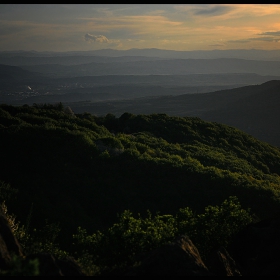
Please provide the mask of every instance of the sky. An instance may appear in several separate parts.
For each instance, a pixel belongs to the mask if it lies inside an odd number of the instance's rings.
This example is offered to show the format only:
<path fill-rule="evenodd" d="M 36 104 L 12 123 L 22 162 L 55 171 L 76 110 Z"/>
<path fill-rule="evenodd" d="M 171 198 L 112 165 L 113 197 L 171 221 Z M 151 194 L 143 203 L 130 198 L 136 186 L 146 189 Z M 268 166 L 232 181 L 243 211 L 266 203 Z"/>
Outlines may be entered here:
<path fill-rule="evenodd" d="M 280 4 L 0 4 L 0 51 L 34 50 L 39 51 L 86 51 L 102 49 L 112 49 L 125 50 L 133 48 L 153 48 L 183 51 L 222 49 L 254 49 L 273 50 L 280 49 Z"/>

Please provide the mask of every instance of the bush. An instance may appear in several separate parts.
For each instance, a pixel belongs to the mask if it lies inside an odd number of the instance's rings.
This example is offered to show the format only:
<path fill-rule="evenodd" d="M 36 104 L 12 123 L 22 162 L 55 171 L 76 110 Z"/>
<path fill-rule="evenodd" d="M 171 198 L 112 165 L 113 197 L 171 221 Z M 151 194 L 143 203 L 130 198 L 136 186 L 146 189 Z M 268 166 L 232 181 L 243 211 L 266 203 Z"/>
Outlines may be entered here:
<path fill-rule="evenodd" d="M 136 218 L 131 211 L 127 210 L 118 216 L 118 222 L 103 232 L 99 231 L 90 236 L 85 229 L 79 228 L 76 234 L 72 235 L 76 241 L 74 244 L 79 252 L 80 260 L 85 260 L 85 256 L 89 256 L 93 259 L 91 265 L 99 267 L 100 271 L 109 268 L 115 267 L 119 268 L 135 264 L 139 256 L 173 240 L 177 236 L 183 234 L 188 235 L 198 249 L 202 257 L 206 257 L 208 253 L 217 246 L 227 246 L 230 242 L 233 236 L 246 225 L 252 221 L 252 217 L 250 213 L 250 209 L 246 210 L 242 209 L 240 204 L 237 198 L 233 196 L 221 203 L 221 206 L 209 206 L 205 208 L 205 213 L 196 215 L 190 208 L 181 208 L 175 216 L 171 215 L 160 215 L 159 213 L 154 216 L 148 210 L 145 219 L 139 213 Z"/>

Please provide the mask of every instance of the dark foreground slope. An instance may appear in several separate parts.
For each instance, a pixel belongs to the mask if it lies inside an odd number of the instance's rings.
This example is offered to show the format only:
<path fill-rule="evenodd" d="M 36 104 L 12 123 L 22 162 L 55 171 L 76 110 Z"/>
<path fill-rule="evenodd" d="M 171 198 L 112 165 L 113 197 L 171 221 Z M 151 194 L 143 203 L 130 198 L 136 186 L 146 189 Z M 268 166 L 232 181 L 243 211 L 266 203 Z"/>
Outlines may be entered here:
<path fill-rule="evenodd" d="M 43 217 L 52 221 L 58 221 L 64 230 L 73 232 L 79 225 L 93 230 L 106 227 L 116 218 L 116 214 L 128 209 L 137 213 L 149 209 L 153 212 L 174 213 L 178 208 L 190 206 L 196 211 L 201 211 L 209 204 L 220 203 L 230 195 L 236 195 L 245 207 L 249 207 L 262 218 L 279 208 L 280 162 L 280 153 L 279 149 L 258 140 L 232 127 L 216 123 L 206 122 L 198 118 L 178 117 L 171 117 L 165 114 L 137 115 L 126 113 L 117 118 L 109 114 L 105 117 L 96 117 L 90 114 L 74 115 L 68 107 L 64 109 L 60 106 L 47 105 L 40 107 L 29 106 L 17 107 L 0 105 L 0 138 L 1 168 L 0 179 L 18 190 L 10 210 L 25 222 L 31 214 L 31 223 L 41 223 Z"/>
<path fill-rule="evenodd" d="M 133 234 L 138 221 L 131 217 L 127 209 L 135 213 L 163 213 L 162 219 L 167 223 L 170 215 L 177 215 L 179 209 L 189 207 L 200 216 L 207 226 L 195 232 L 203 232 L 202 237 L 196 238 L 192 236 L 200 248 L 204 248 L 203 242 L 209 243 L 213 248 L 213 240 L 208 238 L 210 231 L 215 238 L 228 231 L 228 220 L 223 221 L 223 214 L 239 213 L 238 203 L 222 203 L 231 196 L 236 196 L 245 208 L 249 207 L 260 218 L 266 218 L 280 210 L 279 190 L 280 150 L 234 128 L 225 125 L 203 121 L 199 118 L 173 117 L 164 114 L 136 115 L 125 113 L 118 118 L 110 114 L 103 117 L 97 117 L 87 113 L 75 115 L 70 108 L 63 108 L 61 103 L 56 105 L 12 106 L 1 104 L 0 109 L 0 151 L 1 155 L 0 194 L 1 202 L 4 198 L 10 210 L 25 227 L 23 232 L 30 233 L 32 229 L 44 228 L 42 240 L 48 240 L 47 244 L 52 246 L 42 248 L 54 252 L 52 240 L 57 236 L 57 222 L 61 229 L 59 244 L 68 251 L 73 250 L 73 232 L 79 241 L 78 248 L 83 253 L 82 245 L 87 250 L 94 247 L 94 254 L 83 259 L 84 264 L 88 260 L 103 269 L 108 265 L 113 267 L 118 261 L 125 262 L 127 249 L 142 247 L 141 243 L 133 245 L 133 239 L 128 238 Z M 221 204 L 221 208 L 209 208 L 204 216 L 205 206 Z M 149 246 L 149 235 L 141 233 L 142 238 Z M 148 219 L 149 232 L 154 221 L 159 225 L 156 216 L 155 221 Z M 192 222 L 193 218 L 188 209 L 184 212 Z M 130 222 L 133 229 L 122 232 L 122 226 L 130 228 Z M 78 227 L 97 233 L 89 235 Z M 117 213 L 121 214 L 119 222 L 108 228 L 117 221 Z M 187 225 L 189 221 L 185 217 L 182 224 Z M 220 219 L 225 223 L 221 232 Z M 36 247 L 42 247 L 42 243 L 35 243 Z M 233 211 L 228 213 L 227 206 Z M 128 248 L 121 244 L 130 244 Z M 38 230 L 39 238 L 42 231 Z"/>
<path fill-rule="evenodd" d="M 190 221 L 168 215 L 146 220 L 129 218 L 128 222 L 124 220 L 110 228 L 106 235 L 107 242 L 101 242 L 104 237 L 97 241 L 96 234 L 88 237 L 87 250 L 74 258 L 68 255 L 62 257 L 52 252 L 36 252 L 28 253 L 19 241 L 11 225 L 9 217 L 0 207 L 0 276 L 7 276 L 147 276 L 266 276 L 279 276 L 279 216 L 253 223 L 248 224 L 250 219 L 245 210 L 239 208 L 239 204 L 228 204 L 224 201 L 220 209 L 208 207 L 208 209 L 218 210 L 218 215 L 214 211 L 209 215 L 209 211 L 205 215 L 199 216 L 197 222 L 202 218 L 205 222 L 202 228 L 197 223 L 199 235 L 204 231 L 198 240 L 194 234 L 191 239 L 188 235 L 175 233 L 181 227 L 178 225 L 186 225 Z M 223 233 L 234 235 L 233 239 L 225 238 L 232 241 L 228 246 L 213 247 L 214 240 L 225 241 Z M 203 247 L 199 241 L 205 240 L 210 250 L 209 254 L 203 254 Z M 148 238 L 157 236 L 157 231 L 164 233 L 159 238 L 161 242 Z M 148 251 L 141 247 L 146 244 L 150 247 Z M 44 239 L 42 243 L 47 245 L 49 240 Z M 224 220 L 224 213 L 229 220 Z M 122 232 L 117 232 L 120 225 Z M 138 238 L 135 241 L 135 233 Z M 148 228 L 144 227 L 147 222 Z M 148 232 L 142 230 L 143 229 L 148 229 Z M 175 232 L 169 231 L 173 228 Z M 141 253 L 139 259 L 139 248 Z M 113 230 L 113 235 L 109 233 Z"/>

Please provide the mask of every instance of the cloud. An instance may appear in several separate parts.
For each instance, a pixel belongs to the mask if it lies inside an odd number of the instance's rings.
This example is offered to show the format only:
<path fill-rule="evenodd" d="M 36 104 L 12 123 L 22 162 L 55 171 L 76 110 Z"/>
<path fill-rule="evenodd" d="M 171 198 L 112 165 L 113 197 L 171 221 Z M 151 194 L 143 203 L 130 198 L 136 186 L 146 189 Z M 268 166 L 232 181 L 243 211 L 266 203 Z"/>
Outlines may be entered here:
<path fill-rule="evenodd" d="M 227 45 L 224 44 L 213 44 L 208 46 L 212 47 L 223 47 Z"/>
<path fill-rule="evenodd" d="M 258 41 L 273 42 L 278 42 L 280 39 L 277 39 L 273 37 L 265 37 L 261 38 L 257 37 L 258 38 L 249 38 L 250 41 Z"/>
<path fill-rule="evenodd" d="M 86 41 L 88 41 L 100 43 L 110 43 L 110 41 L 106 36 L 102 35 L 94 35 L 87 33 L 84 37 Z"/>
<path fill-rule="evenodd" d="M 260 23 L 264 25 L 271 26 L 271 23 L 275 21 L 277 22 L 277 18 L 280 12 L 280 4 L 180 4 L 173 7 L 178 13 L 185 13 L 187 19 L 198 20 L 200 23 L 205 22 L 213 21 L 220 20 L 226 22 L 230 20 L 237 20 L 241 23 L 253 21 L 257 20 L 257 23 Z M 259 20 L 259 17 L 264 17 L 263 22 Z"/>
<path fill-rule="evenodd" d="M 127 42 L 144 42 L 147 40 L 139 39 L 126 39 Z"/>
<path fill-rule="evenodd" d="M 205 5 L 205 7 L 196 9 L 193 10 L 194 14 L 196 15 L 213 16 L 222 15 L 229 12 L 233 10 L 234 8 L 233 6 L 229 6 L 219 5 L 211 6 Z"/>
<path fill-rule="evenodd" d="M 230 40 L 226 42 L 228 43 L 248 43 L 251 41 L 248 39 L 244 39 L 242 40 Z"/>
<path fill-rule="evenodd" d="M 150 16 L 148 15 L 127 15 L 120 17 L 111 17 L 110 20 L 106 20 L 103 18 L 94 17 L 90 18 L 83 18 L 82 20 L 89 22 L 87 25 L 101 33 L 106 32 L 120 30 L 123 32 L 125 30 L 131 32 L 128 34 L 133 34 L 138 33 L 139 30 L 141 34 L 145 33 L 149 33 L 149 31 L 164 31 L 168 28 L 174 32 L 174 27 L 178 28 L 184 23 L 180 21 L 173 21 L 163 16 L 157 15 Z"/>
<path fill-rule="evenodd" d="M 273 37 L 262 37 L 264 38 L 257 37 L 253 37 L 255 38 L 251 38 L 239 40 L 230 40 L 226 42 L 229 43 L 248 43 L 254 41 L 271 42 L 279 42 L 280 40 L 280 39 L 277 39 Z"/>
<path fill-rule="evenodd" d="M 275 31 L 273 32 L 264 32 L 257 35 L 269 35 L 280 36 L 280 31 Z"/>
<path fill-rule="evenodd" d="M 120 40 L 112 39 L 109 40 L 106 36 L 102 35 L 94 35 L 87 33 L 84 36 L 85 41 L 90 42 L 96 43 L 99 44 L 108 44 L 109 47 L 118 47 L 118 48 L 123 46 L 123 45 Z"/>

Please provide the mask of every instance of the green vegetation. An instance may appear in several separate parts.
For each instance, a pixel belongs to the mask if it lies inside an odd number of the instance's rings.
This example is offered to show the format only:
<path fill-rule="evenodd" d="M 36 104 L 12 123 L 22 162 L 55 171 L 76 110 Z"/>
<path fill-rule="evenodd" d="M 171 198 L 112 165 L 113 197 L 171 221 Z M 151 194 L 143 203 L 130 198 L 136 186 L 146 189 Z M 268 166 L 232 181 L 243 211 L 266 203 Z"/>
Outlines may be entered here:
<path fill-rule="evenodd" d="M 89 274 L 97 274 L 107 269 L 119 268 L 136 264 L 138 256 L 171 240 L 177 235 L 187 233 L 204 257 L 216 245 L 227 245 L 234 234 L 255 217 L 261 219 L 280 209 L 280 150 L 232 127 L 216 123 L 206 122 L 198 118 L 182 117 L 171 117 L 165 114 L 137 115 L 126 113 L 118 118 L 110 113 L 101 118 L 88 113 L 72 115 L 60 105 L 42 104 L 18 106 L 0 105 L 0 149 L 2 168 L 0 175 L 0 200 L 8 205 L 11 219 L 15 226 L 15 232 L 27 253 L 44 251 L 51 252 L 60 257 L 71 254 L 82 263 Z"/>
<path fill-rule="evenodd" d="M 97 276 L 112 270 L 122 271 L 129 267 L 134 266 L 139 264 L 139 259 L 148 252 L 172 241 L 179 235 L 188 235 L 194 242 L 204 260 L 207 260 L 208 255 L 214 249 L 220 246 L 227 247 L 230 243 L 235 234 L 239 232 L 242 228 L 253 221 L 253 217 L 251 213 L 250 209 L 242 209 L 237 197 L 230 197 L 219 206 L 209 206 L 205 208 L 205 212 L 201 214 L 196 214 L 189 208 L 180 208 L 175 215 L 160 215 L 158 212 L 154 217 L 148 209 L 144 218 L 139 213 L 136 218 L 131 211 L 125 210 L 122 214 L 118 216 L 117 222 L 103 231 L 98 230 L 90 235 L 85 228 L 78 227 L 76 233 L 72 235 L 73 239 L 72 242 L 73 247 L 68 247 L 68 252 L 61 250 L 60 246 L 56 241 L 60 229 L 57 224 L 50 224 L 46 221 L 45 226 L 39 230 L 34 227 L 31 232 L 27 227 L 15 222 L 15 216 L 8 213 L 5 203 L 2 203 L 2 208 L 7 217 L 15 235 L 19 241 L 26 255 L 41 252 L 49 253 L 60 259 L 70 256 L 75 258 L 87 275 L 93 275 Z M 12 260 L 11 270 L 5 271 L 0 271 L 0 275 L 13 276 L 34 276 L 38 275 L 38 260 L 31 260 L 27 263 L 14 256 Z"/>
<path fill-rule="evenodd" d="M 189 208 L 183 208 L 179 209 L 176 215 L 160 215 L 159 213 L 154 216 L 148 210 L 144 218 L 139 213 L 136 218 L 131 211 L 127 210 L 122 213 L 115 224 L 102 232 L 98 231 L 93 234 L 89 235 L 86 230 L 79 227 L 76 234 L 73 236 L 76 240 L 75 245 L 79 250 L 78 258 L 86 269 L 96 266 L 102 271 L 108 269 L 117 268 L 119 269 L 138 264 L 138 259 L 142 255 L 167 243 L 174 240 L 177 236 L 187 234 L 195 244 L 203 258 L 207 260 L 207 255 L 217 246 L 223 246 L 227 247 L 235 233 L 242 229 L 246 225 L 252 222 L 253 218 L 249 210 L 242 209 L 237 197 L 231 197 L 219 206 L 207 206 L 203 214 L 196 214 Z M 82 262 L 85 260 L 91 260 L 91 264 Z"/>

